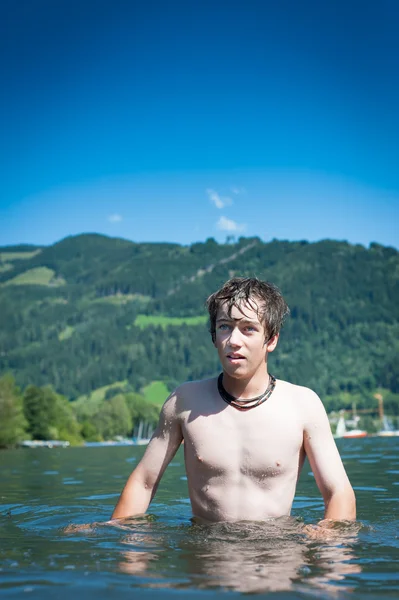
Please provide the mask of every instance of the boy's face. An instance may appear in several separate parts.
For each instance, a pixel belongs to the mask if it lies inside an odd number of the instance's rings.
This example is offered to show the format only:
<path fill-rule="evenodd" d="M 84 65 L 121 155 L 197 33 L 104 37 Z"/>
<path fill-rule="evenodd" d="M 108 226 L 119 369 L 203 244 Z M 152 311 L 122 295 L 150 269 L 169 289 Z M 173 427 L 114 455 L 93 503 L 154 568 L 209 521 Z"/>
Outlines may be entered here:
<path fill-rule="evenodd" d="M 221 305 L 217 313 L 216 322 L 215 345 L 218 351 L 220 360 L 224 371 L 234 378 L 247 378 L 252 376 L 260 370 L 264 371 L 267 353 L 273 351 L 278 342 L 278 336 L 274 336 L 271 340 L 267 341 L 268 335 L 258 316 L 258 303 L 255 299 L 248 303 L 243 303 L 239 307 L 233 306 L 229 315 L 226 304 Z"/>

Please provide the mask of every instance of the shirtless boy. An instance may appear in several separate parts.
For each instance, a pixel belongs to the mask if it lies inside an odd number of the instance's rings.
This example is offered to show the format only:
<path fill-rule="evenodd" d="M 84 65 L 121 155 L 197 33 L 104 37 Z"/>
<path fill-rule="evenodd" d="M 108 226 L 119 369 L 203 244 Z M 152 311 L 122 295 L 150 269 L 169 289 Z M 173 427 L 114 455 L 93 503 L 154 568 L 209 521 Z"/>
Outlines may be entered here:
<path fill-rule="evenodd" d="M 209 310 L 212 340 L 218 352 L 223 371 L 220 377 L 182 384 L 167 399 L 162 409 L 158 426 L 141 461 L 129 477 L 111 518 L 121 518 L 145 513 L 155 493 L 161 477 L 183 440 L 186 471 L 193 516 L 208 522 L 250 520 L 264 520 L 290 514 L 298 478 L 306 455 L 325 503 L 324 519 L 335 520 L 352 520 L 356 518 L 355 497 L 334 441 L 325 409 L 317 395 L 310 389 L 274 379 L 267 371 L 268 356 L 276 347 L 282 322 L 289 310 L 279 290 L 272 284 L 252 278 L 233 278 L 208 298 L 207 305 Z"/>

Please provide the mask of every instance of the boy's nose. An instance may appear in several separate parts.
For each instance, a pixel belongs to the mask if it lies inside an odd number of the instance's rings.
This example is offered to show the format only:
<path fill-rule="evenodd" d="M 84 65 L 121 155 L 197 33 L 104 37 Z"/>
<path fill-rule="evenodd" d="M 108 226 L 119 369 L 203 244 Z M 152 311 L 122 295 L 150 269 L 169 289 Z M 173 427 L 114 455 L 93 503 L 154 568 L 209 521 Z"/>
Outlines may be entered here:
<path fill-rule="evenodd" d="M 239 333 L 238 329 L 234 328 L 231 332 L 229 340 L 230 346 L 239 346 L 241 345 L 240 336 L 240 331 Z"/>

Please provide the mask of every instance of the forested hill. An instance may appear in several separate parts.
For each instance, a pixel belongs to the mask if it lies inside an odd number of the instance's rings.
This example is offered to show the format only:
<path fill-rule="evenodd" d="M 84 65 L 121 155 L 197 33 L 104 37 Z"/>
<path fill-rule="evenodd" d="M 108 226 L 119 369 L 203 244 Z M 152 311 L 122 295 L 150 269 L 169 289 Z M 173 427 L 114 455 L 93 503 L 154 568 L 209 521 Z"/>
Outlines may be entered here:
<path fill-rule="evenodd" d="M 179 382 L 214 375 L 220 368 L 208 331 L 204 304 L 205 298 L 231 276 L 255 276 L 272 281 L 280 287 L 291 309 L 291 316 L 284 327 L 278 348 L 271 358 L 270 370 L 278 377 L 311 387 L 322 395 L 333 395 L 340 391 L 366 391 L 381 387 L 399 392 L 398 362 L 399 336 L 399 253 L 395 249 L 374 244 L 369 247 L 328 240 L 316 243 L 276 241 L 264 243 L 257 238 L 240 238 L 237 243 L 219 244 L 212 239 L 191 245 L 136 243 L 95 234 L 67 238 L 49 247 L 21 246 L 0 248 L 0 374 L 11 371 L 20 386 L 52 384 L 57 391 L 71 398 L 116 381 L 128 381 L 136 391 L 153 380 L 163 380 L 170 389 Z"/>

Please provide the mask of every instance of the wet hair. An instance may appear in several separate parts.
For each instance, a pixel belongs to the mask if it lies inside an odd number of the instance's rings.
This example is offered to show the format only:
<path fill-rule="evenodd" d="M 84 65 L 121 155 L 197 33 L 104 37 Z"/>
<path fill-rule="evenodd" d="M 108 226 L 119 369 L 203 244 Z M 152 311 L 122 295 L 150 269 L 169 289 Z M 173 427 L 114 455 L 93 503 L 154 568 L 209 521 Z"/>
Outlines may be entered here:
<path fill-rule="evenodd" d="M 267 341 L 279 333 L 284 320 L 289 313 L 289 309 L 279 289 L 272 283 L 254 278 L 244 278 L 236 277 L 229 280 L 217 291 L 207 298 L 206 304 L 208 309 L 210 321 L 210 332 L 212 337 L 212 341 L 215 342 L 216 336 L 216 320 L 218 311 L 222 304 L 226 304 L 229 316 L 234 305 L 243 313 L 242 304 L 248 303 L 254 310 L 256 310 L 259 321 L 264 327 Z"/>

